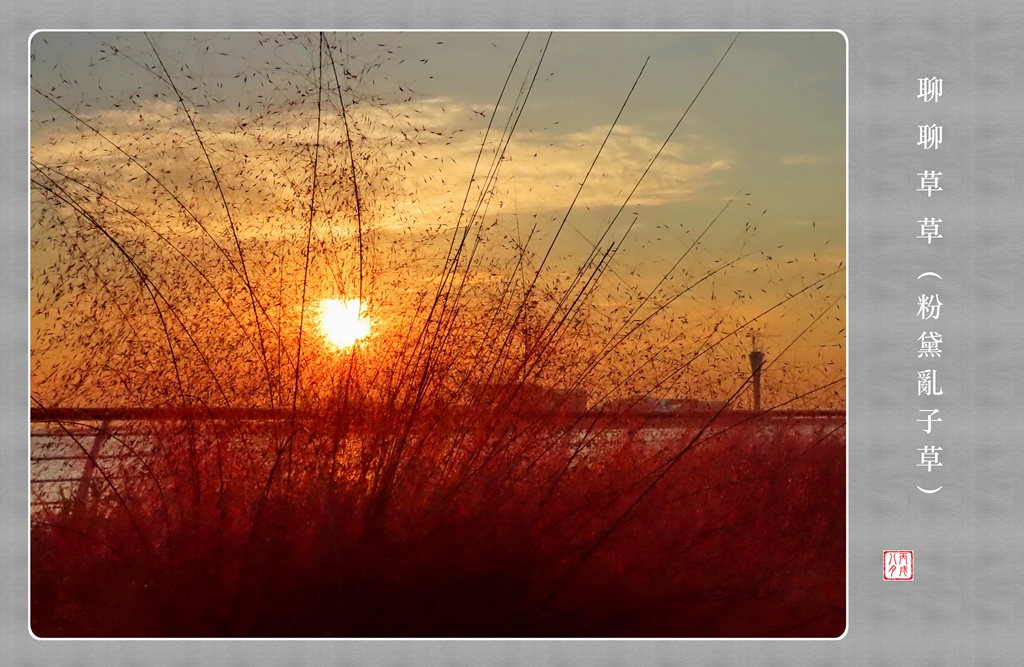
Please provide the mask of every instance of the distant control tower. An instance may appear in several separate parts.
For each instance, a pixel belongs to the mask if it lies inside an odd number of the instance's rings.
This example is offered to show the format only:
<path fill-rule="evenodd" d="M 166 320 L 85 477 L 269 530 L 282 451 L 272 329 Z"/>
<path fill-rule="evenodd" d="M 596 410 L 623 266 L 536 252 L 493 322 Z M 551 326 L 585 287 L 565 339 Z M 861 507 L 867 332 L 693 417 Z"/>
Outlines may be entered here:
<path fill-rule="evenodd" d="M 757 350 L 756 336 L 752 336 L 752 346 L 753 350 L 749 353 L 749 359 L 751 367 L 753 390 L 753 409 L 757 412 L 761 412 L 761 386 L 762 368 L 764 361 L 764 355 L 761 351 Z"/>

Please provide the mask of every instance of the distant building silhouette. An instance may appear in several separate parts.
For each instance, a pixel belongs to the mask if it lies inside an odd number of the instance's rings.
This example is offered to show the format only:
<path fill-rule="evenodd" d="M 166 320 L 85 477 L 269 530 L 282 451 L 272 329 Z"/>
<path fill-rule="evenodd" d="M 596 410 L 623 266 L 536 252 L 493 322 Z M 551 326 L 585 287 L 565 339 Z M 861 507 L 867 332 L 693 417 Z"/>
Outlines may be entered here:
<path fill-rule="evenodd" d="M 462 403 L 464 407 L 471 407 L 476 400 L 492 401 L 495 406 L 512 412 L 524 414 L 542 414 L 551 413 L 578 414 L 586 411 L 589 403 L 589 393 L 582 389 L 568 389 L 556 387 L 547 387 L 533 382 L 526 382 L 521 384 L 515 383 L 483 385 L 477 385 L 471 390 L 462 395 Z"/>
<path fill-rule="evenodd" d="M 663 398 L 644 396 L 646 397 L 633 397 L 611 401 L 605 404 L 605 410 L 612 412 L 632 412 L 640 414 L 684 414 L 714 412 L 726 408 L 728 402 L 717 400 L 706 400 L 687 398 Z"/>

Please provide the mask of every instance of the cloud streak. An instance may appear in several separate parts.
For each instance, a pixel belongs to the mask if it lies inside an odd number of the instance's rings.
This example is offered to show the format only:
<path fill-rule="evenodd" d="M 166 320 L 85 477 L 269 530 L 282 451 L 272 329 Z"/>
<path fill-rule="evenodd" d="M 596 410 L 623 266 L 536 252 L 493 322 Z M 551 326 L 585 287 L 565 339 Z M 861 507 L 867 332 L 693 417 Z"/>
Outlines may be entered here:
<path fill-rule="evenodd" d="M 566 211 L 609 129 L 598 124 L 580 132 L 520 129 L 510 139 L 493 131 L 485 137 L 486 120 L 472 107 L 452 99 L 434 98 L 412 104 L 380 106 L 354 105 L 347 110 L 359 174 L 369 196 L 372 182 L 386 181 L 395 217 L 412 220 L 426 210 L 441 218 L 457 215 L 464 197 L 473 202 L 488 192 L 494 206 L 514 205 L 523 216 Z M 319 177 L 343 194 L 351 181 L 345 121 L 337 109 L 320 115 L 319 152 L 315 151 L 317 120 L 316 110 L 304 105 L 274 109 L 254 116 L 207 112 L 193 115 L 222 185 L 232 190 L 234 204 L 243 208 L 247 200 L 258 210 L 286 210 L 308 202 L 315 152 Z M 86 121 L 104 136 L 82 127 L 34 133 L 32 158 L 102 184 L 110 196 L 138 201 L 141 188 L 153 186 L 142 167 L 201 211 L 213 212 L 218 204 L 202 200 L 213 182 L 198 140 L 180 107 L 160 100 L 91 114 Z M 664 205 L 692 200 L 715 185 L 717 177 L 731 168 L 733 160 L 713 147 L 695 141 L 668 144 L 629 202 L 636 205 Z M 623 124 L 614 128 L 578 203 L 587 207 L 619 207 L 636 185 L 664 141 L 637 127 Z M 121 150 L 139 162 L 131 165 Z M 495 179 L 485 177 L 491 164 Z M 479 154 L 481 166 L 472 174 Z"/>
<path fill-rule="evenodd" d="M 830 161 L 826 156 L 817 154 L 795 154 L 779 157 L 779 163 L 788 166 L 800 166 L 821 164 Z"/>

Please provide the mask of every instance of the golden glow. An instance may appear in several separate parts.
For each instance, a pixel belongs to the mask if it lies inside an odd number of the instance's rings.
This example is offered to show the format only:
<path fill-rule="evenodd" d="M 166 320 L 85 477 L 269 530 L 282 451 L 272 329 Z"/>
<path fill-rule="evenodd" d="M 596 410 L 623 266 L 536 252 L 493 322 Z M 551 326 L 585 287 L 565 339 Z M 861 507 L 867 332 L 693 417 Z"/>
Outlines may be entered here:
<path fill-rule="evenodd" d="M 327 341 L 339 350 L 345 350 L 352 347 L 356 342 L 368 336 L 371 332 L 371 321 L 365 317 L 365 307 L 361 305 L 359 299 L 338 300 L 334 299 L 324 299 L 319 302 L 320 320 L 320 329 Z"/>

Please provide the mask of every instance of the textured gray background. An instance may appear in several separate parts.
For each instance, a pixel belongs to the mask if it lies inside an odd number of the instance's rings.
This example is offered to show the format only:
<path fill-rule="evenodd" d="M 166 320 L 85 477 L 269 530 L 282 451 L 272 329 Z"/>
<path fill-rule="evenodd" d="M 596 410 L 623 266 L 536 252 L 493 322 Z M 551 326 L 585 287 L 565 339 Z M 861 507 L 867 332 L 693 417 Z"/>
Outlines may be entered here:
<path fill-rule="evenodd" d="M 1024 648 L 1020 639 L 1024 542 L 1017 502 L 1023 466 L 1018 411 L 1024 312 L 1019 295 L 1022 224 L 1015 205 L 1022 164 L 1024 13 L 1011 2 L 933 3 L 864 0 L 856 3 L 694 1 L 547 3 L 541 0 L 421 2 L 410 8 L 387 0 L 316 9 L 318 3 L 117 1 L 73 3 L 39 0 L 5 12 L 2 69 L 3 168 L 2 299 L 0 354 L 5 362 L 0 407 L 5 442 L 0 446 L 3 596 L 0 617 L 6 664 L 316 664 L 327 662 L 385 665 L 547 664 L 872 665 L 1018 665 Z M 381 28 L 842 29 L 849 37 L 849 211 L 850 605 L 848 633 L 839 641 L 383 642 L 36 642 L 27 631 L 27 143 L 27 43 L 32 30 L 67 28 L 259 28 L 358 29 Z M 882 550 L 914 548 L 918 563 L 914 583 L 882 582 Z M 925 329 L 943 333 L 943 358 L 927 363 L 916 359 L 917 336 Z M 916 370 L 936 367 L 946 395 L 933 399 L 916 396 Z M 917 149 L 917 124 L 943 124 L 944 144 L 934 155 Z M 917 296 L 935 291 L 944 303 L 940 321 L 925 324 L 915 316 Z M 917 101 L 917 77 L 942 76 L 945 94 L 937 105 Z M 942 217 L 944 239 L 929 246 L 916 239 L 918 218 Z M 942 170 L 944 191 L 929 199 L 917 191 L 917 171 Z M 915 450 L 926 443 L 942 446 L 944 467 L 926 475 Z M 918 409 L 935 407 L 944 420 L 929 437 L 920 430 Z M 915 276 L 933 270 L 944 278 L 924 285 Z M 927 497 L 914 487 L 944 484 L 940 493 Z"/>

